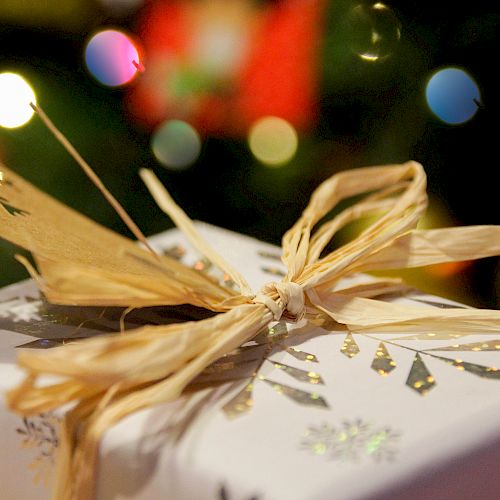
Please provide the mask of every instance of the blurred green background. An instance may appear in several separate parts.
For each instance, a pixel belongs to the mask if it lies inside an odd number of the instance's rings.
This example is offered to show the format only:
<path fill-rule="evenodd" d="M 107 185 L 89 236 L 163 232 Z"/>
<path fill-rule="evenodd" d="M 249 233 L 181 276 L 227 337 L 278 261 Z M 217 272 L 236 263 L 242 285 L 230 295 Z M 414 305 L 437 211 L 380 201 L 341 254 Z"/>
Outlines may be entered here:
<path fill-rule="evenodd" d="M 423 164 L 428 175 L 431 207 L 426 226 L 500 224 L 496 176 L 498 91 L 497 61 L 499 9 L 496 3 L 478 2 L 459 5 L 454 2 L 381 2 L 281 0 L 270 1 L 138 0 L 2 0 L 0 7 L 0 71 L 20 74 L 34 89 L 39 103 L 79 150 L 148 236 L 173 226 L 156 207 L 136 174 L 140 167 L 152 167 L 189 216 L 276 243 L 298 217 L 313 189 L 324 179 L 344 168 L 417 160 Z M 40 188 L 101 223 L 128 235 L 122 222 L 36 117 L 20 128 L 0 128 L 0 159 Z M 408 273 L 408 279 L 423 289 L 483 307 L 500 307 L 499 260 L 493 258 L 453 268 L 426 269 Z M 123 30 L 137 44 L 145 70 L 124 86 L 113 87 L 100 83 L 84 59 L 90 36 L 109 28 Z M 426 101 L 426 86 L 433 73 L 443 67 L 461 67 L 474 79 L 481 93 L 477 111 L 467 122 L 453 126 L 434 114 Z M 283 117 L 297 130 L 298 148 L 294 156 L 277 168 L 260 161 L 250 149 L 247 136 L 253 121 L 267 115 Z M 159 162 L 150 144 L 164 120 L 180 119 L 194 126 L 201 139 L 201 149 L 193 163 L 180 169 Z M 0 286 L 26 277 L 24 269 L 12 259 L 15 248 L 0 240 Z"/>

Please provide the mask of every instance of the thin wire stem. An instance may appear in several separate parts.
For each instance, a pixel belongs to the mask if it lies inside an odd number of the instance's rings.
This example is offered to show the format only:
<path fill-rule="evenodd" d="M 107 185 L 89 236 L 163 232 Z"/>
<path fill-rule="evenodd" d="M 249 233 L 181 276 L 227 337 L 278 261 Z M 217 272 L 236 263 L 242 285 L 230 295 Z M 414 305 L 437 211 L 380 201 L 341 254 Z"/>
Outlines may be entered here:
<path fill-rule="evenodd" d="M 144 244 L 154 257 L 159 260 L 158 255 L 149 244 L 146 238 L 142 232 L 115 197 L 110 192 L 87 162 L 82 157 L 71 143 L 53 123 L 40 106 L 30 103 L 31 107 L 39 116 L 45 125 L 66 150 L 73 158 L 99 190 L 117 213 L 126 225 L 139 241 Z"/>
<path fill-rule="evenodd" d="M 446 359 L 453 360 L 453 359 L 440 356 L 432 354 L 424 350 L 421 350 L 402 345 L 390 340 L 384 340 L 365 333 L 359 333 L 364 337 L 394 346 L 409 350 L 422 355 L 426 355 L 430 357 L 443 360 Z"/>

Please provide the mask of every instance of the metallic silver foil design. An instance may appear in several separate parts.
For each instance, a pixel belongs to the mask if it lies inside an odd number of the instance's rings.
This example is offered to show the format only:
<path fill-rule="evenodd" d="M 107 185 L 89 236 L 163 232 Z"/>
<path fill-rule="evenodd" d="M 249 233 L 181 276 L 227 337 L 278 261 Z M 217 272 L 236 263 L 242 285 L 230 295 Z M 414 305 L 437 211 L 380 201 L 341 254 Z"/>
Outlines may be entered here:
<path fill-rule="evenodd" d="M 406 382 L 406 385 L 421 395 L 426 395 L 436 384 L 434 378 L 428 370 L 421 358 L 420 354 L 417 352 L 416 354 Z"/>
<path fill-rule="evenodd" d="M 342 462 L 353 462 L 357 463 L 370 458 L 378 462 L 391 461 L 396 457 L 398 451 L 397 446 L 401 434 L 388 427 L 380 427 L 360 419 L 350 421 L 345 421 L 338 425 L 332 425 L 325 423 L 315 426 L 310 426 L 305 432 L 300 445 L 301 449 L 330 460 Z"/>

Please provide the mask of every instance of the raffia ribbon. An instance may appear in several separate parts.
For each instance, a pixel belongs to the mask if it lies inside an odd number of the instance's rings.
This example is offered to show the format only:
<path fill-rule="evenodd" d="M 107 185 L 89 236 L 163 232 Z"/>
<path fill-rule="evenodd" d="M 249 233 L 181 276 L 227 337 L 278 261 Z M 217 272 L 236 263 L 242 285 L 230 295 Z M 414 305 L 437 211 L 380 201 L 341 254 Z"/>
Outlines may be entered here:
<path fill-rule="evenodd" d="M 156 262 L 145 253 L 139 256 L 154 271 L 158 281 L 141 280 L 139 275 L 91 265 L 86 261 L 48 258 L 33 236 L 30 242 L 41 274 L 29 267 L 47 298 L 54 302 L 86 305 L 107 304 L 138 307 L 147 305 L 189 303 L 224 313 L 203 321 L 164 326 L 148 326 L 119 335 L 98 337 L 42 352 L 21 352 L 17 361 L 28 373 L 24 382 L 8 394 L 9 407 L 25 416 L 48 411 L 71 402 L 75 405 L 67 412 L 63 422 L 54 495 L 55 499 L 88 499 L 93 497 L 99 445 L 102 435 L 116 422 L 132 412 L 177 398 L 189 382 L 214 361 L 250 340 L 273 320 L 295 321 L 303 317 L 314 322 L 330 318 L 354 331 L 397 332 L 439 330 L 458 332 L 491 333 L 500 331 L 500 311 L 469 309 L 442 310 L 430 307 L 410 307 L 376 300 L 379 295 L 407 289 L 402 281 L 391 279 L 371 279 L 355 285 L 342 285 L 342 278 L 366 271 L 406 268 L 500 255 L 500 226 L 483 226 L 417 231 L 416 226 L 426 207 L 426 177 L 421 164 L 410 162 L 399 165 L 364 168 L 339 173 L 322 183 L 313 194 L 309 204 L 297 222 L 282 238 L 283 260 L 288 270 L 283 282 L 269 284 L 255 297 L 242 274 L 233 269 L 199 236 L 190 220 L 175 203 L 150 171 L 142 171 L 141 175 L 158 204 L 172 218 L 198 251 L 214 262 L 239 285 L 241 293 L 221 289 L 201 275 L 197 277 L 177 264 L 164 260 Z M 361 218 L 375 216 L 376 220 L 351 242 L 323 256 L 323 252 L 334 235 L 347 224 Z M 361 199 L 326 222 L 320 222 L 343 199 L 362 195 Z M 44 374 L 56 375 L 59 381 L 48 385 L 38 385 L 38 378 Z"/>
<path fill-rule="evenodd" d="M 280 283 L 272 282 L 267 284 L 262 288 L 261 292 L 254 297 L 254 303 L 262 303 L 270 310 L 273 315 L 273 319 L 277 321 L 284 319 L 289 322 L 294 323 L 300 321 L 305 315 L 305 300 L 304 293 L 301 286 L 296 283 L 290 282 L 284 282 Z M 271 297 L 274 291 L 278 294 L 278 298 L 274 301 Z"/>

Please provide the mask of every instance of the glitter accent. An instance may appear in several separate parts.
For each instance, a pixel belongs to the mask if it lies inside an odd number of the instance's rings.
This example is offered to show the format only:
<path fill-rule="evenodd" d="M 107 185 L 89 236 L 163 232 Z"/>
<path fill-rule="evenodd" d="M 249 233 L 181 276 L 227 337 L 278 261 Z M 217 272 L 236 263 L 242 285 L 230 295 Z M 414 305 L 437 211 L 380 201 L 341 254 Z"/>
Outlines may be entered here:
<path fill-rule="evenodd" d="M 193 267 L 195 270 L 206 273 L 210 270 L 213 266 L 212 262 L 206 258 L 203 258 L 197 261 L 196 261 Z"/>
<path fill-rule="evenodd" d="M 281 256 L 278 254 L 273 253 L 271 252 L 260 250 L 257 252 L 260 257 L 261 257 L 274 260 L 281 261 Z"/>
<path fill-rule="evenodd" d="M 252 408 L 254 403 L 253 396 L 253 381 L 249 382 L 251 383 L 246 384 L 244 388 L 233 397 L 229 402 L 224 405 L 222 409 L 228 419 L 234 419 L 238 417 L 248 413 Z"/>
<path fill-rule="evenodd" d="M 286 273 L 280 269 L 279 268 L 263 266 L 262 265 L 261 269 L 263 272 L 276 276 L 281 277 L 285 277 L 286 275 Z"/>
<path fill-rule="evenodd" d="M 48 339 L 44 338 L 15 346 L 15 348 L 45 349 L 57 347 L 78 341 L 84 339 L 84 337 L 75 337 L 73 338 L 66 338 Z"/>
<path fill-rule="evenodd" d="M 205 374 L 212 373 L 219 373 L 225 371 L 230 370 L 235 368 L 236 364 L 234 361 L 228 361 L 226 362 L 218 362 L 211 365 L 206 368 L 205 369 L 202 373 L 207 373 Z"/>
<path fill-rule="evenodd" d="M 208 371 L 212 372 L 217 371 L 223 371 L 232 368 L 240 363 L 261 360 L 269 351 L 267 346 L 263 345 L 250 345 L 248 346 L 243 346 L 220 358 L 206 368 L 203 372 Z"/>
<path fill-rule="evenodd" d="M 494 367 L 481 365 L 464 361 L 460 359 L 452 359 L 444 357 L 436 356 L 432 356 L 443 361 L 450 365 L 455 367 L 458 371 L 466 371 L 470 373 L 478 376 L 482 378 L 495 379 L 500 379 L 500 369 Z"/>
<path fill-rule="evenodd" d="M 223 410 L 227 417 L 233 419 L 250 411 L 253 404 L 252 390 L 255 383 L 262 380 L 272 386 L 275 391 L 286 396 L 299 404 L 326 408 L 330 407 L 325 399 L 317 393 L 300 390 L 268 379 L 262 375 L 257 375 L 262 364 L 267 361 L 297 380 L 301 382 L 312 384 L 324 384 L 322 377 L 317 373 L 311 370 L 305 370 L 268 359 L 275 348 L 289 352 L 302 362 L 318 362 L 315 355 L 282 345 L 281 341 L 290 335 L 285 322 L 277 322 L 273 326 L 269 326 L 253 339 L 256 344 L 245 345 L 218 360 L 207 368 L 196 380 L 202 383 L 216 380 L 221 381 L 224 377 L 228 380 L 237 378 L 232 373 L 239 370 L 244 373 L 241 368 L 245 365 L 253 370 L 250 382 L 234 397 L 224 406 Z"/>
<path fill-rule="evenodd" d="M 384 376 L 388 375 L 390 372 L 396 368 L 396 364 L 393 360 L 388 352 L 386 347 L 384 343 L 380 342 L 371 365 L 371 368 L 376 371 L 379 375 Z"/>
<path fill-rule="evenodd" d="M 258 379 L 267 383 L 278 393 L 286 396 L 301 405 L 305 405 L 316 406 L 325 408 L 329 408 L 329 405 L 323 397 L 316 393 L 312 393 L 294 388 L 271 380 L 261 375 Z"/>
<path fill-rule="evenodd" d="M 269 344 L 242 346 L 230 353 L 222 357 L 204 369 L 192 382 L 193 386 L 227 382 L 242 379 L 253 380 L 256 372 L 270 353 Z"/>
<path fill-rule="evenodd" d="M 417 392 L 421 395 L 426 395 L 436 384 L 434 377 L 430 373 L 421 358 L 420 354 L 416 353 L 413 363 L 406 381 L 406 385 Z"/>
<path fill-rule="evenodd" d="M 285 351 L 297 359 L 301 361 L 318 363 L 319 362 L 316 356 L 315 355 L 298 349 L 293 347 L 286 347 Z"/>
<path fill-rule="evenodd" d="M 172 258 L 179 261 L 183 258 L 186 253 L 186 249 L 183 247 L 179 245 L 174 245 L 166 248 L 162 250 L 162 254 Z"/>
<path fill-rule="evenodd" d="M 326 423 L 316 426 L 312 426 L 307 429 L 301 442 L 301 448 L 315 455 L 324 456 L 328 459 L 343 462 L 359 462 L 368 457 L 378 462 L 385 461 L 392 461 L 397 453 L 396 444 L 400 438 L 400 434 L 387 427 L 378 427 L 359 419 L 354 421 L 345 421 L 339 428 Z"/>
<path fill-rule="evenodd" d="M 415 341 L 440 340 L 444 340 L 457 339 L 466 336 L 473 335 L 469 333 L 457 334 L 445 332 L 436 332 L 438 333 L 415 334 L 406 336 L 396 337 L 391 340 L 396 341 Z"/>
<path fill-rule="evenodd" d="M 234 289 L 238 288 L 238 287 L 234 281 L 228 274 L 225 274 L 224 273 L 222 283 L 223 281 L 223 285 L 231 289 Z"/>
<path fill-rule="evenodd" d="M 277 368 L 285 372 L 297 380 L 308 383 L 313 384 L 324 384 L 324 382 L 320 375 L 315 372 L 300 369 L 284 364 L 267 359 L 271 363 Z"/>
<path fill-rule="evenodd" d="M 286 322 L 282 321 L 275 324 L 264 329 L 261 333 L 254 337 L 254 341 L 259 344 L 272 343 L 276 343 L 281 341 L 288 337 L 289 333 L 288 328 Z"/>
<path fill-rule="evenodd" d="M 448 346 L 439 347 L 427 349 L 424 351 L 472 351 L 476 352 L 483 351 L 500 351 L 500 339 L 486 341 L 463 344 L 455 344 Z"/>
<path fill-rule="evenodd" d="M 288 331 L 287 325 L 286 323 L 282 321 L 283 322 L 279 322 L 274 325 L 269 327 L 268 330 L 269 331 L 268 336 L 274 340 L 272 341 L 281 340 L 287 337 L 289 332 Z"/>
<path fill-rule="evenodd" d="M 360 351 L 358 344 L 356 342 L 353 337 L 351 332 L 349 332 L 346 336 L 344 340 L 343 344 L 340 350 L 344 355 L 350 358 L 352 358 L 357 355 Z"/>

